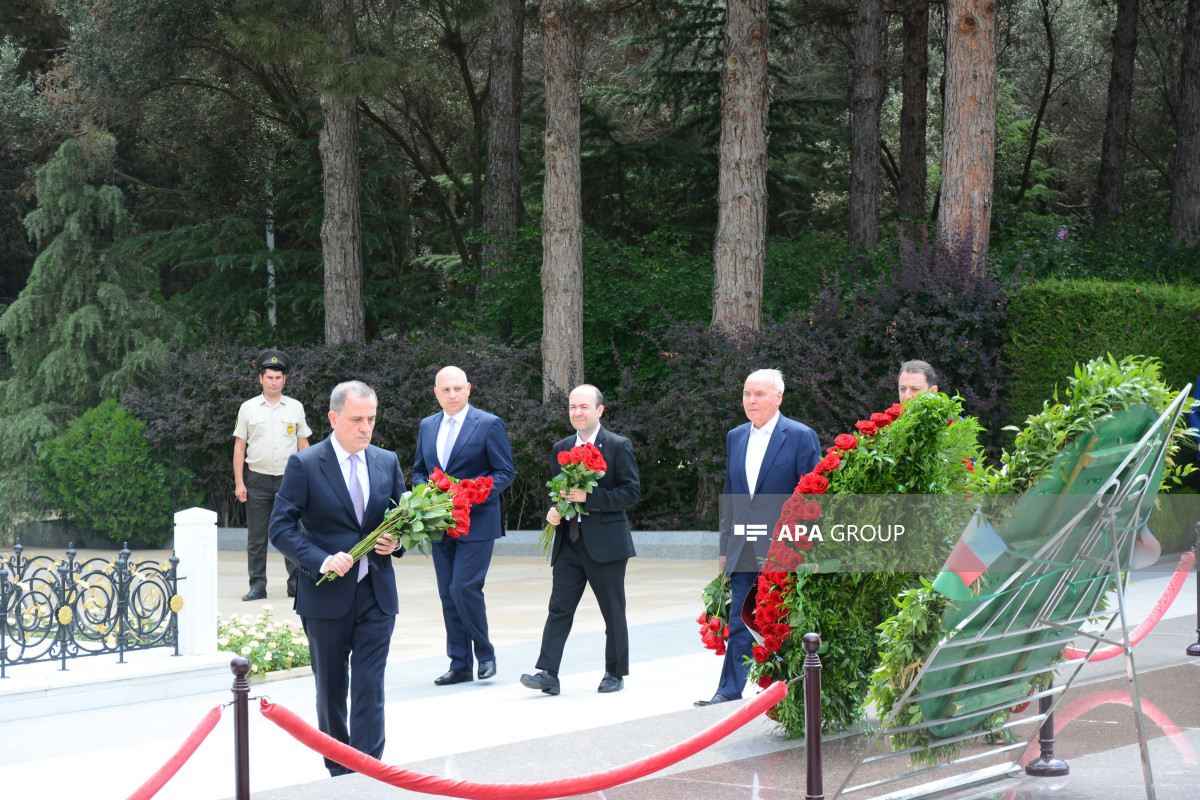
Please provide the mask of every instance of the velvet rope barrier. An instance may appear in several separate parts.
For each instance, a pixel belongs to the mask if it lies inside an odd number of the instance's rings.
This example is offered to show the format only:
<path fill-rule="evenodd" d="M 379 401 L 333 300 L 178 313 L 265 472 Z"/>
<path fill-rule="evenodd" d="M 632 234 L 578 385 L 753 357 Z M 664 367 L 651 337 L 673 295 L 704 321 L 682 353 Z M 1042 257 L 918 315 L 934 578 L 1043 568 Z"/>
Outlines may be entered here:
<path fill-rule="evenodd" d="M 1159 623 L 1179 593 L 1190 572 L 1195 561 L 1195 554 L 1189 551 L 1182 555 L 1176 570 L 1166 588 L 1148 616 L 1130 635 L 1129 647 L 1135 646 Z M 1086 649 L 1082 650 L 1069 646 L 1062 650 L 1065 660 L 1078 660 L 1086 657 L 1089 662 L 1106 660 L 1124 654 L 1124 647 L 1114 645 L 1104 648 L 1098 649 L 1089 657 Z"/>
<path fill-rule="evenodd" d="M 1092 693 L 1079 698 L 1055 713 L 1057 730 L 1062 731 L 1070 721 L 1102 705 L 1113 704 L 1123 705 L 1132 708 L 1132 698 L 1130 692 L 1118 690 L 1107 690 Z M 1180 728 L 1167 713 L 1151 701 L 1143 697 L 1141 703 L 1143 713 L 1151 720 L 1174 745 L 1187 764 L 1194 765 L 1198 763 L 1197 755 Z M 1037 754 L 1039 741 L 1035 739 L 1018 762 L 1023 766 L 1033 759 Z"/>
<path fill-rule="evenodd" d="M 222 710 L 221 706 L 216 706 L 208 712 L 172 757 L 130 796 L 128 800 L 149 800 L 167 783 L 190 758 L 219 722 Z"/>
<path fill-rule="evenodd" d="M 743 726 L 783 699 L 788 687 L 786 682 L 776 682 L 765 691 L 711 727 L 661 752 L 628 764 L 590 775 L 532 783 L 512 784 L 487 784 L 456 780 L 417 773 L 387 765 L 342 743 L 315 729 L 290 710 L 263 699 L 260 706 L 262 714 L 308 748 L 359 773 L 396 787 L 429 794 L 478 800 L 543 800 L 596 792 L 641 778 L 693 755 Z"/>

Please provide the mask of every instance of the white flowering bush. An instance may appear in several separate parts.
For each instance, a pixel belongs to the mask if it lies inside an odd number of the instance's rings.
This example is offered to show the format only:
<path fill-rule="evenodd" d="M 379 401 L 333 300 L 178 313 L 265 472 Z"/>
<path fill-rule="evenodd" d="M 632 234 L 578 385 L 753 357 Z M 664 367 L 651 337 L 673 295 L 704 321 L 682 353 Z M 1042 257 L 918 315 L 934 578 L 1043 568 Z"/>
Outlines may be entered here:
<path fill-rule="evenodd" d="M 220 650 L 243 656 L 250 662 L 251 675 L 256 675 L 310 665 L 310 658 L 307 636 L 290 621 L 279 622 L 272 618 L 270 605 L 263 605 L 263 613 L 256 615 L 233 615 L 227 619 L 218 614 L 218 645 Z"/>

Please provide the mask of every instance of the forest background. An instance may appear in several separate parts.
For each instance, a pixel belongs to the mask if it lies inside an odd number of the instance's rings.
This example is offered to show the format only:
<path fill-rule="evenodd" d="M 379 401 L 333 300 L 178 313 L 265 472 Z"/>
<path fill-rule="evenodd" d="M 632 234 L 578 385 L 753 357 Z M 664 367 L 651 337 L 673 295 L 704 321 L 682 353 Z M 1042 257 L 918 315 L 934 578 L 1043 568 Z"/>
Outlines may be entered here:
<path fill-rule="evenodd" d="M 507 420 L 519 477 L 503 498 L 509 527 L 534 528 L 544 512 L 550 444 L 568 432 L 563 390 L 584 379 L 606 390 L 605 424 L 635 440 L 645 497 L 632 511 L 635 528 L 713 529 L 728 429 L 741 422 L 740 385 L 749 370 L 774 365 L 788 378 L 783 412 L 811 424 L 825 442 L 894 400 L 896 366 L 909 357 L 931 360 L 986 428 L 993 456 L 1012 438 L 1001 429 L 1038 409 L 1076 363 L 1107 352 L 1161 357 L 1167 379 L 1180 388 L 1200 373 L 1200 259 L 1200 0 L 728 0 L 595 2 L 494 0 L 9 0 L 0 11 L 0 376 L 0 540 L 36 520 L 59 518 L 118 540 L 162 541 L 174 510 L 201 503 L 237 525 L 230 464 L 236 407 L 259 390 L 250 361 L 262 347 L 286 348 L 295 364 L 286 391 L 305 403 L 315 440 L 325 437 L 328 389 L 339 380 L 363 378 L 381 393 L 376 441 L 410 464 L 419 418 L 436 411 L 432 376 L 448 362 L 466 368 L 476 404 Z"/>

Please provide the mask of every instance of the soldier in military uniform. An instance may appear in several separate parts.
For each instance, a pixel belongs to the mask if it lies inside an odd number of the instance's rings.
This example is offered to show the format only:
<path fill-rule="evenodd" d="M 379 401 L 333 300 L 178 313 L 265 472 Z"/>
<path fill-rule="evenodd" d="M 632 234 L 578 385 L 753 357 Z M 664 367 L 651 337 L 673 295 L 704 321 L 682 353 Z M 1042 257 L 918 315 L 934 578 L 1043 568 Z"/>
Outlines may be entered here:
<path fill-rule="evenodd" d="M 287 462 L 291 455 L 309 446 L 308 438 L 312 432 L 307 425 L 302 403 L 282 394 L 289 366 L 287 355 L 277 350 L 264 350 L 254 361 L 264 393 L 241 404 L 236 423 L 233 462 L 236 498 L 246 504 L 248 533 L 247 552 L 250 591 L 242 599 L 248 601 L 266 598 L 266 559 L 268 543 L 268 525 Z M 285 558 L 288 575 L 287 596 L 295 597 L 297 565 Z"/>

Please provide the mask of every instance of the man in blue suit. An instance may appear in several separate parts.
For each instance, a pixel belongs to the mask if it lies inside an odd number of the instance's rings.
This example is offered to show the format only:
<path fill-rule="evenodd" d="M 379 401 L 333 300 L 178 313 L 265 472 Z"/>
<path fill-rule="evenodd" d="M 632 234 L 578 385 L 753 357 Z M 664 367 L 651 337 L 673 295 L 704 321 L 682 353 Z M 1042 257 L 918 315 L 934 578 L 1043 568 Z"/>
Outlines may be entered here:
<path fill-rule="evenodd" d="M 269 540 L 299 567 L 295 606 L 308 639 L 316 691 L 319 730 L 367 754 L 381 759 L 385 741 L 384 708 L 384 671 L 398 607 L 396 581 L 391 558 L 404 554 L 390 536 L 381 536 L 373 551 L 356 563 L 349 554 L 354 545 L 381 524 L 385 512 L 405 491 L 404 477 L 395 453 L 370 445 L 378 407 L 375 393 L 368 385 L 355 381 L 338 384 L 331 393 L 329 419 L 334 433 L 322 442 L 289 457 L 269 525 Z M 352 771 L 326 758 L 325 763 L 333 777 Z M 332 571 L 340 577 L 317 586 L 323 574 Z M 347 692 L 351 700 L 347 718 Z"/>
<path fill-rule="evenodd" d="M 730 431 L 727 437 L 727 462 L 721 507 L 719 567 L 730 574 L 732 603 L 728 622 L 730 634 L 718 688 L 710 700 L 697 701 L 695 705 L 704 706 L 740 699 L 746 682 L 745 658 L 752 654 L 753 636 L 741 620 L 741 609 L 748 594 L 755 590 L 757 574 L 767 554 L 773 529 L 785 501 L 793 492 L 801 477 L 814 469 L 822 455 L 817 435 L 805 425 L 782 416 L 779 412 L 784 390 L 783 375 L 776 369 L 763 369 L 752 373 L 744 382 L 743 405 L 748 422 Z"/>
<path fill-rule="evenodd" d="M 495 649 L 489 639 L 483 588 L 496 539 L 505 535 L 499 496 L 514 480 L 514 467 L 510 443 L 502 419 L 469 405 L 470 385 L 462 369 L 451 365 L 440 370 L 435 379 L 435 394 L 443 411 L 425 418 L 420 424 L 412 475 L 414 485 L 425 483 L 434 469 L 440 467 L 445 474 L 458 479 L 489 477 L 494 481 L 487 502 L 471 507 L 469 533 L 459 538 L 445 537 L 431 547 L 446 631 L 450 669 L 433 681 L 437 686 L 473 681 L 473 663 L 478 661 L 478 677 L 482 680 L 496 675 Z"/>

